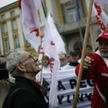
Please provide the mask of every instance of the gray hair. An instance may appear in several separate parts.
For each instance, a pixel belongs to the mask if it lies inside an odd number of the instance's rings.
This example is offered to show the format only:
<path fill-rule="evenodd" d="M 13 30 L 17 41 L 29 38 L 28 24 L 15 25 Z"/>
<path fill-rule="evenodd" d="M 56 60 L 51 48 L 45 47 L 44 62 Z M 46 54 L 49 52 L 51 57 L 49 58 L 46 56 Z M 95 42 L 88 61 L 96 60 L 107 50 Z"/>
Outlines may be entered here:
<path fill-rule="evenodd" d="M 9 72 L 10 72 L 12 77 L 18 76 L 19 74 L 21 74 L 21 72 L 19 72 L 17 68 L 15 69 L 16 65 L 21 62 L 24 56 L 24 55 L 21 53 L 21 51 L 24 51 L 23 49 L 14 49 L 13 51 L 10 52 L 10 54 L 8 55 L 8 57 L 7 57 L 7 63 L 6 63 L 6 66 Z M 15 70 L 14 69 L 15 69 Z M 13 71 L 13 72 L 12 71 Z M 11 72 L 12 72 L 12 73 Z"/>

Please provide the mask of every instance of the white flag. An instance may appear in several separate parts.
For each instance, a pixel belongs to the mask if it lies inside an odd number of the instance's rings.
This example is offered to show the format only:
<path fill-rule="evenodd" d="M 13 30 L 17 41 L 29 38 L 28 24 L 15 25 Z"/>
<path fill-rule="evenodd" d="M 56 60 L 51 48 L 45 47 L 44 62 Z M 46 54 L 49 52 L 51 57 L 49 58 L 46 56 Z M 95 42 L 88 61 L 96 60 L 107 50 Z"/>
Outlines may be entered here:
<path fill-rule="evenodd" d="M 53 38 L 53 40 L 56 46 L 58 54 L 62 52 L 64 52 L 66 55 L 65 46 L 65 45 L 58 31 L 57 30 L 55 25 L 54 24 L 52 19 L 50 15 L 49 16 L 47 20 L 47 22 L 49 26 L 49 30 Z"/>
<path fill-rule="evenodd" d="M 95 3 L 106 4 L 108 4 L 108 0 L 94 0 Z"/>
<path fill-rule="evenodd" d="M 41 5 L 41 1 L 39 0 L 19 0 L 19 4 L 20 14 L 21 19 L 24 33 L 26 40 L 33 46 L 36 51 L 38 51 L 38 47 L 40 44 L 39 28 L 40 26 L 41 28 L 41 23 L 40 23 L 37 10 L 38 10 Z"/>
<path fill-rule="evenodd" d="M 57 42 L 54 42 L 56 41 L 54 40 L 58 41 L 59 40 L 55 39 L 57 37 L 54 35 L 55 29 L 54 31 L 55 27 L 54 29 L 55 26 L 53 26 L 51 21 L 51 19 L 52 21 L 51 16 L 49 11 L 46 21 L 46 23 L 44 33 L 44 42 L 43 49 L 45 53 L 50 59 L 50 63 L 51 77 L 52 75 L 51 82 L 51 86 L 49 96 L 49 105 L 52 107 L 57 106 L 57 90 L 56 86 L 57 88 L 57 83 L 58 71 L 60 67 L 60 64 L 57 47 L 58 44 L 56 45 Z"/>

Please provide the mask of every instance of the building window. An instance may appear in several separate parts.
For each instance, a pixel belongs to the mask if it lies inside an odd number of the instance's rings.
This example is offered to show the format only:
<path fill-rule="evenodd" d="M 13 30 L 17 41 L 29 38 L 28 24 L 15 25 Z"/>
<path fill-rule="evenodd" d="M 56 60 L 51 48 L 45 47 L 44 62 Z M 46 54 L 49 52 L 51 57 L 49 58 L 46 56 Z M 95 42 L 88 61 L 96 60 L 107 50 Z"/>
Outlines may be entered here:
<path fill-rule="evenodd" d="M 13 10 L 11 13 L 11 16 L 15 16 L 15 12 Z"/>
<path fill-rule="evenodd" d="M 69 21 L 69 22 L 73 22 L 76 21 L 76 13 L 75 9 L 68 9 Z"/>
<path fill-rule="evenodd" d="M 17 25 L 16 20 L 12 20 L 13 31 L 14 30 L 18 29 L 17 28 Z"/>
<path fill-rule="evenodd" d="M 5 18 L 5 15 L 4 14 L 1 16 L 2 20 L 6 19 Z"/>
<path fill-rule="evenodd" d="M 7 24 L 5 23 L 3 23 L 3 30 L 5 34 L 7 31 Z"/>
<path fill-rule="evenodd" d="M 7 40 L 6 38 L 5 43 L 6 47 L 6 51 L 9 51 L 10 50 L 8 38 Z"/>
<path fill-rule="evenodd" d="M 26 46 L 29 46 L 30 44 L 26 39 Z"/>
<path fill-rule="evenodd" d="M 15 47 L 18 48 L 20 47 L 19 42 L 19 41 L 18 37 L 15 37 Z"/>

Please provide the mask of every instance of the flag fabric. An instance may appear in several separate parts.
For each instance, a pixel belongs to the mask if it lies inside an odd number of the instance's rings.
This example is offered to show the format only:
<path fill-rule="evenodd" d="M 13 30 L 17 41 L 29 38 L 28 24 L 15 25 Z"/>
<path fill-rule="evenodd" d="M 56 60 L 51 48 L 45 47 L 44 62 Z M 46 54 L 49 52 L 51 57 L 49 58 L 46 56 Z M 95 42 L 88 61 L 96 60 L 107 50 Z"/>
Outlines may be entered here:
<path fill-rule="evenodd" d="M 94 0 L 95 3 L 106 4 L 108 4 L 108 0 Z"/>
<path fill-rule="evenodd" d="M 49 12 L 47 17 L 46 22 L 44 33 L 44 40 L 43 49 L 45 53 L 45 55 L 47 55 L 50 59 L 50 63 L 51 79 L 51 86 L 49 96 L 49 103 L 50 107 L 56 107 L 57 105 L 57 87 L 56 89 L 57 84 L 58 72 L 60 68 L 60 64 L 59 57 L 58 55 L 61 51 L 66 53 L 65 50 L 64 46 L 65 46 L 55 26 L 51 17 L 50 12 Z"/>
<path fill-rule="evenodd" d="M 77 11 L 77 15 L 76 19 L 77 21 L 81 19 L 80 12 L 79 11 L 80 7 L 78 1 L 79 0 L 76 0 L 76 5 Z"/>
<path fill-rule="evenodd" d="M 62 52 L 66 54 L 65 47 L 65 45 L 59 33 L 56 28 L 56 27 L 53 22 L 52 19 L 53 18 L 48 19 L 48 23 L 50 27 L 51 28 L 53 29 L 49 29 L 54 40 L 57 47 L 57 50 L 58 54 Z M 39 61 L 41 61 L 43 54 L 44 53 L 46 52 L 43 51 L 44 41 L 44 34 L 43 37 L 41 45 L 39 55 L 39 59 L 38 57 Z M 45 31 L 44 30 L 44 32 L 45 32 Z"/>
<path fill-rule="evenodd" d="M 19 5 L 20 15 L 22 23 L 24 34 L 27 41 L 33 46 L 36 51 L 38 51 L 38 48 L 40 44 L 39 28 L 40 26 L 41 28 L 41 22 L 40 24 L 38 13 L 37 11 L 41 5 L 41 1 L 39 0 L 19 0 Z"/>
<path fill-rule="evenodd" d="M 47 18 L 47 22 L 49 26 L 49 30 L 51 34 L 51 35 L 53 38 L 53 40 L 56 46 L 58 54 L 62 52 L 66 54 L 65 47 L 65 45 L 59 33 L 56 28 L 56 26 L 55 26 L 51 17 L 49 14 L 51 12 L 48 13 L 49 17 Z M 44 32 L 45 32 L 45 31 L 44 30 Z M 44 39 L 44 41 L 45 41 L 45 40 Z"/>
<path fill-rule="evenodd" d="M 107 30 L 107 27 L 106 29 L 108 22 L 108 16 L 106 14 L 97 3 L 94 3 L 93 5 L 93 9 L 92 16 L 96 16 L 99 26 L 102 32 Z"/>

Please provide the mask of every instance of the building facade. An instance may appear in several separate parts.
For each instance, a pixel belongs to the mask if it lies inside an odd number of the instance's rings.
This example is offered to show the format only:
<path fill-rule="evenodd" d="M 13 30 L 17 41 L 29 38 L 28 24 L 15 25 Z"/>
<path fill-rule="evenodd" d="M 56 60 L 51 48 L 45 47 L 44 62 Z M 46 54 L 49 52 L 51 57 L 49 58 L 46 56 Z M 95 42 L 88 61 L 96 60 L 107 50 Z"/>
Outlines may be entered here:
<path fill-rule="evenodd" d="M 65 47 L 68 55 L 71 50 L 78 50 L 80 53 L 80 47 L 82 48 L 84 36 L 85 34 L 86 25 L 88 12 L 89 11 L 88 7 L 88 0 L 43 0 L 44 9 L 43 7 L 40 8 L 38 12 L 40 20 L 42 24 L 42 26 L 40 29 L 40 33 L 41 37 L 43 36 L 43 32 L 45 24 L 45 13 L 47 13 L 50 9 L 52 16 L 53 20 L 61 36 L 65 43 Z M 38 52 L 36 53 L 32 46 L 26 41 L 24 36 L 22 26 L 20 17 L 19 12 L 18 1 L 1 8 L 0 9 L 0 25 L 1 29 L 0 38 L 0 54 L 7 54 L 8 51 L 17 48 L 23 48 L 27 51 L 28 51 L 34 55 L 38 55 Z M 100 31 L 97 21 L 95 17 L 94 16 L 91 20 L 91 23 L 89 31 L 88 41 L 87 43 L 91 45 L 93 48 L 93 52 L 95 49 L 98 45 L 95 41 Z M 106 9 L 106 5 L 101 5 L 104 10 Z"/>

